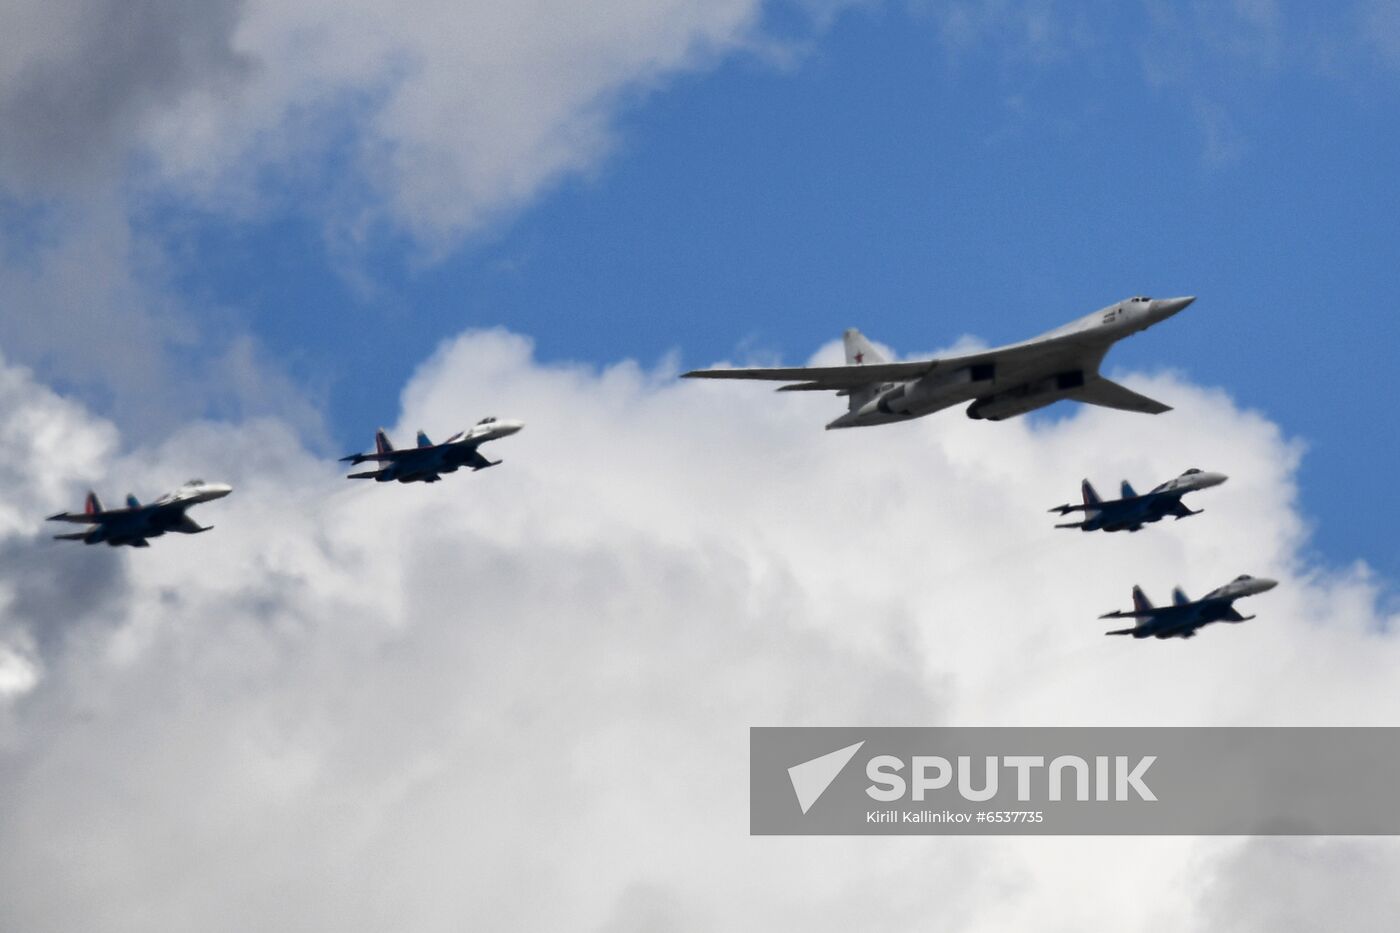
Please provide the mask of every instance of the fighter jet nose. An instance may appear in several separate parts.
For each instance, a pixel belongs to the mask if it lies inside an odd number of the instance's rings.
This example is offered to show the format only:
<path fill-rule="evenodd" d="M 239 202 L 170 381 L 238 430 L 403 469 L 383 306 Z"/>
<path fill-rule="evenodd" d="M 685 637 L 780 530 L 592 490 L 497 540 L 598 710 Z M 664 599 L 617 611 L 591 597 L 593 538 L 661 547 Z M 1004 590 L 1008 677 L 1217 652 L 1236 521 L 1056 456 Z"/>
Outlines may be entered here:
<path fill-rule="evenodd" d="M 1228 476 L 1222 473 L 1207 473 L 1202 478 L 1204 486 L 1216 486 L 1222 484 L 1228 480 Z"/>
<path fill-rule="evenodd" d="M 1153 300 L 1153 317 L 1158 320 L 1162 320 L 1179 312 L 1195 301 L 1195 295 L 1175 298 L 1159 299 Z"/>
<path fill-rule="evenodd" d="M 211 483 L 205 485 L 205 490 L 213 498 L 221 498 L 230 494 L 233 490 L 231 485 L 223 483 Z"/>
<path fill-rule="evenodd" d="M 1258 587 L 1259 592 L 1264 592 L 1273 589 L 1278 585 L 1276 580 L 1268 578 L 1255 578 L 1255 582 Z"/>
<path fill-rule="evenodd" d="M 525 426 L 523 421 L 514 420 L 497 423 L 506 435 L 518 433 Z"/>

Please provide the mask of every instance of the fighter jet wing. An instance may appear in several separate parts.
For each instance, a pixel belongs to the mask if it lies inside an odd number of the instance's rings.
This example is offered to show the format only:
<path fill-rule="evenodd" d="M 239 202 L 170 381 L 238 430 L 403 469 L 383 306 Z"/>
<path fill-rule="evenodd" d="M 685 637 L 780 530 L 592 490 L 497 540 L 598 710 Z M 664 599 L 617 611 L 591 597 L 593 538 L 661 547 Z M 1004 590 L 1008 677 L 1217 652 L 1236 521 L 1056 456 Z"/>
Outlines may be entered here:
<path fill-rule="evenodd" d="M 501 461 L 491 461 L 481 454 L 477 445 L 454 453 L 452 460 L 467 466 L 475 470 L 483 469 L 497 464 Z"/>
<path fill-rule="evenodd" d="M 1158 414 L 1172 410 L 1170 406 L 1135 392 L 1119 384 L 1102 377 L 1088 381 L 1083 387 L 1071 392 L 1069 397 L 1084 403 L 1122 410 L 1154 414 Z"/>

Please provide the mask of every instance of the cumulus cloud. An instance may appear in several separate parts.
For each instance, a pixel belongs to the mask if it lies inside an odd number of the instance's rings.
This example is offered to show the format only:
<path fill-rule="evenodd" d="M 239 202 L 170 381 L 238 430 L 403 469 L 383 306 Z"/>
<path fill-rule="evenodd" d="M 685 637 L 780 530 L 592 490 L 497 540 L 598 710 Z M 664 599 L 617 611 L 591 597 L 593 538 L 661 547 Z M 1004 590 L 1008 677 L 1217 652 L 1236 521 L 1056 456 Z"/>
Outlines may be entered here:
<path fill-rule="evenodd" d="M 53 192 L 107 178 L 124 170 L 133 146 L 155 114 L 204 89 L 217 90 L 238 79 L 246 66 L 229 44 L 243 4 L 240 0 L 217 0 L 195 4 L 172 0 L 85 0 L 79 3 L 50 4 L 31 0 L 4 0 L 0 5 L 0 115 L 0 183 L 19 190 Z"/>
<path fill-rule="evenodd" d="M 673 382 L 669 367 L 538 365 L 523 337 L 485 331 L 446 342 L 405 387 L 397 436 L 446 433 L 485 413 L 526 419 L 526 431 L 495 445 L 504 467 L 426 487 L 347 483 L 279 421 L 190 424 L 166 442 L 113 458 L 114 430 L 11 367 L 0 373 L 7 415 L 0 467 L 21 481 L 3 486 L 6 560 L 0 576 L 0 915 L 23 930 L 241 929 L 300 930 L 926 928 L 931 920 L 955 928 L 1175 929 L 1258 910 L 1258 876 L 1347 892 L 1382 916 L 1385 894 L 1347 888 L 1347 866 L 1360 859 L 1374 876 L 1397 865 L 1393 845 L 1359 842 L 1355 859 L 1311 860 L 1309 843 L 1182 839 L 756 839 L 747 837 L 747 727 L 777 724 L 1358 724 L 1394 722 L 1396 646 L 1366 570 L 1313 566 L 1294 494 L 1301 447 L 1260 414 L 1169 373 L 1119 377 L 1178 408 L 1159 418 L 1083 409 L 1056 420 L 974 423 L 954 412 L 891 428 L 824 433 L 833 399 L 776 395 L 761 387 Z M 217 531 L 122 553 L 47 541 L 36 517 L 72 503 L 86 484 L 149 495 L 194 473 L 235 483 L 235 494 L 198 511 Z M 1205 515 L 1127 538 L 1054 531 L 1044 509 L 1071 496 L 1079 479 L 1157 481 L 1193 464 L 1232 474 L 1227 486 L 1201 494 Z M 1142 643 L 1103 638 L 1097 613 L 1124 604 L 1134 581 L 1160 596 L 1178 581 L 1195 594 L 1243 571 L 1279 577 L 1281 587 L 1256 599 L 1257 621 L 1210 629 L 1190 643 Z M 1325 897 L 1295 902 L 1319 921 L 1332 915 Z M 44 435 L 22 429 L 56 417 L 64 429 Z M 491 399 L 494 411 L 464 411 L 462 399 Z"/>
<path fill-rule="evenodd" d="M 562 177 L 591 170 L 613 146 L 611 119 L 622 104 L 678 72 L 704 67 L 733 51 L 762 45 L 760 0 L 623 0 L 585 5 L 557 0 L 526 4 L 424 0 L 389 7 L 373 2 L 279 2 L 231 0 L 194 7 L 164 0 L 124 3 L 96 0 L 63 5 L 7 0 L 9 28 L 0 43 L 0 124 L 0 183 L 20 192 L 59 190 L 78 178 L 124 176 L 139 160 L 150 181 L 223 209 L 250 203 L 268 171 L 288 184 L 328 187 L 321 207 L 349 226 L 385 221 L 439 246 L 519 206 Z M 345 177 L 328 183 L 304 171 L 305 162 L 334 156 Z M 817 2 L 813 17 L 830 5 Z"/>

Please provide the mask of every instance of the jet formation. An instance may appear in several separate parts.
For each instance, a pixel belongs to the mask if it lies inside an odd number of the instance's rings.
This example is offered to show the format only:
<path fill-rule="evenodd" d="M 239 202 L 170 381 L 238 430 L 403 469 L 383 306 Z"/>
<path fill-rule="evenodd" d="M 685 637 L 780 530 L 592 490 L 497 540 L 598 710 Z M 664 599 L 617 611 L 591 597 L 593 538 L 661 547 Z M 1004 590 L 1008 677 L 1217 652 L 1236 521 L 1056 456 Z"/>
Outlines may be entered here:
<path fill-rule="evenodd" d="M 134 495 L 128 495 L 125 508 L 105 510 L 95 492 L 89 491 L 83 513 L 62 512 L 49 516 L 47 520 L 70 522 L 92 526 L 85 531 L 54 536 L 60 540 L 79 540 L 89 545 L 103 543 L 113 546 L 149 547 L 148 539 L 172 532 L 184 534 L 196 534 L 211 530 L 212 526 L 201 526 L 186 513 L 191 506 L 227 496 L 233 489 L 227 484 L 193 479 L 174 490 L 143 506 Z"/>
<path fill-rule="evenodd" d="M 688 378 L 788 381 L 776 391 L 833 391 L 848 398 L 848 412 L 825 425 L 829 429 L 869 426 L 909 420 L 965 403 L 970 419 L 997 421 L 1044 407 L 1064 399 L 1126 411 L 1159 414 L 1171 408 L 1103 377 L 1098 370 L 1112 345 L 1176 314 L 1195 301 L 1193 296 L 1164 299 L 1136 297 L 1115 303 L 1029 340 L 984 351 L 913 361 L 889 362 L 856 329 L 845 331 L 846 366 L 754 368 L 696 370 L 682 374 Z"/>
<path fill-rule="evenodd" d="M 1195 301 L 1193 297 L 1158 299 L 1135 297 L 1109 306 L 1026 341 L 984 351 L 902 362 L 887 361 L 857 329 L 844 333 L 845 366 L 709 369 L 684 373 L 689 378 L 787 381 L 777 391 L 833 391 L 848 398 L 848 411 L 826 425 L 828 429 L 878 425 L 913 419 L 965 403 L 970 418 L 995 422 L 1066 400 L 1134 412 L 1159 414 L 1171 407 L 1102 377 L 1101 362 L 1115 343 L 1173 316 Z M 500 464 L 482 455 L 481 445 L 520 432 L 524 422 L 489 417 L 435 445 L 421 429 L 414 447 L 395 450 L 383 428 L 376 432 L 374 452 L 347 455 L 341 462 L 376 464 L 376 469 L 348 474 L 347 479 L 433 483 L 463 467 L 476 471 Z M 89 525 L 86 531 L 54 536 L 59 539 L 147 548 L 149 539 L 170 532 L 194 534 L 206 531 L 185 513 L 190 506 L 229 495 L 230 485 L 192 480 L 145 506 L 129 494 L 125 508 L 105 510 L 94 492 L 89 492 L 83 513 L 57 513 L 48 519 Z M 1060 515 L 1084 512 L 1082 521 L 1058 524 L 1056 528 L 1135 532 L 1168 516 L 1178 519 L 1198 514 L 1182 502 L 1184 494 L 1224 483 L 1228 477 L 1193 468 L 1141 495 L 1124 479 L 1118 500 L 1102 500 L 1087 478 L 1082 482 L 1082 505 L 1063 504 L 1049 510 Z M 1236 599 L 1273 589 L 1276 581 L 1243 575 L 1192 602 L 1178 586 L 1170 606 L 1153 607 L 1139 586 L 1133 589 L 1134 610 L 1109 612 L 1100 618 L 1134 618 L 1134 627 L 1105 633 L 1146 638 L 1193 637 L 1198 629 L 1214 622 L 1241 622 L 1247 619 L 1232 608 Z"/>
<path fill-rule="evenodd" d="M 1062 515 L 1080 511 L 1085 513 L 1084 521 L 1056 524 L 1056 528 L 1079 528 L 1085 532 L 1100 530 L 1111 532 L 1125 530 L 1131 532 L 1139 531 L 1143 525 L 1159 521 L 1169 515 L 1177 519 L 1199 514 L 1201 510 L 1192 510 L 1181 501 L 1186 493 L 1222 484 L 1229 478 L 1222 474 L 1190 468 L 1177 477 L 1160 484 L 1145 494 L 1139 495 L 1126 479 L 1120 484 L 1121 498 L 1114 500 L 1102 500 L 1088 479 L 1082 481 L 1082 505 L 1063 504 L 1048 511 Z"/>
<path fill-rule="evenodd" d="M 1116 611 L 1103 614 L 1099 618 L 1132 618 L 1136 620 L 1134 627 L 1108 631 L 1106 635 L 1130 635 L 1136 638 L 1192 638 L 1198 629 L 1215 622 L 1240 623 L 1255 617 L 1242 615 L 1232 607 L 1236 599 L 1265 592 L 1274 588 L 1278 583 L 1272 579 L 1252 577 L 1246 574 L 1208 593 L 1202 599 L 1191 601 L 1179 586 L 1173 590 L 1173 604 L 1155 608 L 1138 585 L 1132 591 L 1134 606 L 1133 611 Z"/>
<path fill-rule="evenodd" d="M 347 479 L 373 479 L 378 482 L 438 482 L 444 473 L 451 473 L 464 466 L 475 471 L 498 465 L 502 462 L 488 460 L 479 450 L 481 444 L 517 433 L 525 426 L 522 421 L 485 417 L 468 430 L 457 433 L 441 443 L 435 445 L 421 429 L 417 435 L 417 447 L 395 450 L 383 429 L 376 431 L 376 452 L 353 454 L 340 459 L 353 464 L 375 462 L 383 465 L 380 469 L 348 474 Z"/>

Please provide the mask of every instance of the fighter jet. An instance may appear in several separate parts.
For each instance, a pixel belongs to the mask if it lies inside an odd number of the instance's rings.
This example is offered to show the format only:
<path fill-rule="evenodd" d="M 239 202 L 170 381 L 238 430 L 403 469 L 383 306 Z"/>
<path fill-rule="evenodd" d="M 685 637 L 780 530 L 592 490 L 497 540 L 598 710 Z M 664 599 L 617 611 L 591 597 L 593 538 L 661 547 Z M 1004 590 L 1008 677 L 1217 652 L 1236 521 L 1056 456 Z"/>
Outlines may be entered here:
<path fill-rule="evenodd" d="M 1154 523 L 1169 515 L 1178 520 L 1188 516 L 1200 514 L 1201 510 L 1191 510 L 1183 504 L 1182 497 L 1189 492 L 1218 485 L 1228 480 L 1224 474 L 1203 471 L 1196 468 L 1189 468 L 1181 475 L 1157 486 L 1144 495 L 1138 495 L 1126 479 L 1121 483 L 1121 499 L 1103 501 L 1087 478 L 1082 483 L 1083 505 L 1064 504 L 1053 508 L 1049 512 L 1065 515 L 1077 511 L 1085 512 L 1085 519 L 1079 522 L 1056 524 L 1056 528 L 1078 528 L 1086 532 L 1098 530 L 1136 532 L 1145 524 Z"/>
<path fill-rule="evenodd" d="M 1173 605 L 1154 608 L 1138 585 L 1133 588 L 1134 611 L 1116 611 L 1104 614 L 1100 618 L 1133 618 L 1137 620 L 1134 627 L 1106 632 L 1107 635 L 1131 635 L 1136 638 L 1154 637 L 1160 639 L 1175 637 L 1193 638 L 1197 629 L 1214 622 L 1239 623 L 1256 617 L 1240 615 L 1233 607 L 1234 600 L 1268 591 L 1277 585 L 1275 580 L 1242 575 L 1192 602 L 1179 586 L 1173 590 Z"/>
<path fill-rule="evenodd" d="M 94 526 L 83 532 L 55 535 L 59 540 L 80 540 L 87 544 L 105 543 L 111 546 L 128 545 L 135 547 L 149 547 L 148 539 L 170 532 L 194 534 L 211 530 L 212 526 L 202 527 L 185 513 L 192 505 L 225 497 L 233 488 L 225 483 L 207 483 L 199 479 L 192 479 L 175 490 L 143 506 L 134 495 L 128 495 L 125 508 L 105 510 L 95 493 L 89 491 L 83 513 L 64 512 L 49 516 L 47 520 L 72 522 Z"/>
<path fill-rule="evenodd" d="M 433 444 L 423 431 L 417 433 L 417 447 L 396 450 L 389 441 L 383 428 L 376 432 L 376 452 L 355 454 L 342 458 L 342 462 L 357 464 L 368 461 L 384 464 L 381 469 L 349 474 L 347 478 L 366 478 L 382 482 L 397 481 L 401 483 L 440 481 L 442 473 L 451 473 L 465 465 L 474 471 L 497 465 L 502 461 L 489 461 L 477 450 L 482 443 L 517 433 L 525 425 L 520 421 L 486 417 L 468 430 L 457 433 L 440 444 Z"/>
<path fill-rule="evenodd" d="M 790 381 L 777 391 L 833 391 L 848 398 L 849 411 L 826 425 L 827 429 L 876 425 L 913 419 L 967 402 L 969 418 L 996 421 L 1042 408 L 1062 399 L 1130 411 L 1158 414 L 1171 407 L 1132 391 L 1099 375 L 1102 360 L 1114 343 L 1178 313 L 1193 301 L 1195 296 L 1164 299 L 1135 297 L 1109 306 L 1030 340 L 989 350 L 925 360 L 887 362 L 860 332 L 852 328 L 844 333 L 846 366 L 756 368 L 696 370 L 683 374 L 690 378 Z"/>

